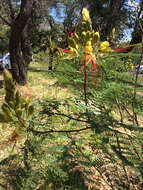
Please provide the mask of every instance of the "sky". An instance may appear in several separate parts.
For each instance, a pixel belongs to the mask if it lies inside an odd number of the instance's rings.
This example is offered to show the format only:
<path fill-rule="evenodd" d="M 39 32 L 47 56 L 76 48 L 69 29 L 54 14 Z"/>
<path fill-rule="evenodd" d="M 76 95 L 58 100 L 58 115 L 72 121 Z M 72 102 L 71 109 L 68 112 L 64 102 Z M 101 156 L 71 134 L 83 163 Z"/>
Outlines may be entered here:
<path fill-rule="evenodd" d="M 13 5 L 20 5 L 21 3 L 21 1 L 17 1 L 13 2 Z"/>
<path fill-rule="evenodd" d="M 134 6 L 133 7 L 137 8 L 138 4 L 139 4 L 139 0 L 134 0 L 136 1 L 130 0 L 128 2 L 129 7 L 130 6 Z"/>
<path fill-rule="evenodd" d="M 61 9 L 60 14 L 62 16 L 59 17 L 56 13 L 56 12 L 55 8 L 51 8 L 53 9 L 50 9 L 50 15 L 53 16 L 56 21 L 62 22 L 64 20 L 64 16 L 63 9 Z"/>

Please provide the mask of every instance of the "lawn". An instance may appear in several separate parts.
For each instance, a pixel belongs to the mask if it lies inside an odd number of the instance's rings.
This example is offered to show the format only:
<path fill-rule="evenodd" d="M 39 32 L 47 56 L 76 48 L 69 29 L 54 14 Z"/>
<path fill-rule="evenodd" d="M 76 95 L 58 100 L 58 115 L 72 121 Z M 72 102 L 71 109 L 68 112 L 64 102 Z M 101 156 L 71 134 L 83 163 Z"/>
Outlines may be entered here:
<path fill-rule="evenodd" d="M 66 60 L 58 65 L 53 71 L 29 70 L 28 75 L 28 83 L 25 87 L 17 87 L 23 95 L 29 94 L 31 103 L 35 106 L 33 117 L 29 120 L 29 128 L 34 126 L 34 130 L 39 131 L 49 131 L 46 133 L 39 133 L 26 132 L 24 137 L 17 143 L 15 148 L 12 152 L 12 145 L 5 144 L 2 148 L 0 157 L 2 170 L 8 169 L 7 175 L 12 171 L 11 184 L 18 189 L 23 182 L 24 187 L 33 189 L 44 186 L 45 189 L 50 190 L 56 188 L 72 186 L 72 189 L 104 189 L 109 190 L 114 188 L 116 190 L 119 186 L 128 188 L 128 179 L 135 178 L 130 185 L 131 189 L 142 187 L 138 177 L 140 172 L 135 173 L 130 167 L 133 159 L 137 168 L 140 163 L 137 159 L 137 155 L 141 156 L 141 152 L 139 145 L 138 132 L 131 131 L 123 126 L 130 126 L 132 122 L 129 119 L 129 114 L 125 110 L 121 114 L 119 107 L 124 105 L 124 100 L 120 99 L 120 90 L 118 100 L 122 102 L 116 105 L 112 96 L 116 82 L 110 81 L 111 85 L 109 87 L 113 85 L 110 96 L 105 96 L 107 92 L 100 87 L 103 82 L 100 78 L 100 69 L 99 72 L 99 78 L 96 82 L 92 80 L 92 76 L 88 70 L 87 94 L 88 98 L 88 109 L 85 105 L 84 98 L 84 91 L 83 72 L 80 64 L 75 65 L 70 61 Z M 131 75 L 126 73 L 118 73 L 118 80 L 123 79 L 123 87 L 131 90 L 135 89 L 132 85 L 133 80 Z M 12 131 L 12 128 L 10 127 L 8 131 L 1 130 L 1 142 L 4 143 Z M 125 163 L 123 163 L 123 158 L 114 153 L 119 150 L 118 144 L 121 144 L 120 151 L 124 150 L 124 155 Z M 36 67 L 48 67 L 46 63 L 33 63 L 29 66 Z M 4 90 L 2 87 L 0 90 L 1 95 L 0 99 L 1 105 L 4 100 Z M 123 125 L 115 126 L 113 119 L 123 123 Z M 138 119 L 140 126 L 142 123 L 142 114 L 138 114 Z M 137 93 L 142 97 L 142 88 L 137 88 Z M 0 180 L 1 183 L 9 182 L 7 177 Z M 98 101 L 107 101 L 104 108 L 104 102 L 101 106 Z M 134 147 L 132 143 L 136 145 L 135 149 L 140 153 L 134 153 Z M 120 88 L 122 95 L 127 97 L 125 93 Z M 142 78 L 139 78 L 139 84 L 142 84 Z M 130 104 L 127 111 L 131 112 Z M 46 185 L 43 179 L 46 175 Z M 124 80 L 129 82 L 124 84 Z M 19 181 L 16 179 L 20 175 Z M 76 132 L 69 133 L 72 130 Z M 110 105 L 108 101 L 112 101 Z M 89 129 L 81 131 L 85 128 Z M 126 155 L 130 150 L 130 154 Z M 3 76 L 0 76 L 1 81 Z M 112 111 L 109 110 L 112 106 Z M 114 124 L 112 127 L 112 121 Z M 135 140 L 132 139 L 134 136 Z M 141 109 L 137 107 L 136 109 Z M 122 119 L 122 114 L 124 114 Z"/>

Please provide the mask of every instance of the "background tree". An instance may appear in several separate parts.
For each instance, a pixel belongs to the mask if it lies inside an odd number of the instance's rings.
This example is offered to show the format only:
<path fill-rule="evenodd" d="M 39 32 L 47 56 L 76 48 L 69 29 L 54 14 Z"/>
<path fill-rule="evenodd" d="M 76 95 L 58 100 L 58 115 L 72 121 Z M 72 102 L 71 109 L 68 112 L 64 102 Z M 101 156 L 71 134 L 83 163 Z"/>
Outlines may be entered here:
<path fill-rule="evenodd" d="M 142 34 L 143 33 L 142 26 L 141 26 L 143 23 L 143 13 L 142 15 L 143 7 L 143 0 L 140 0 L 139 5 L 136 7 L 137 11 L 134 24 L 133 28 L 132 37 L 130 43 L 130 44 L 134 44 L 139 43 L 141 42 Z"/>
<path fill-rule="evenodd" d="M 27 81 L 27 74 L 28 66 L 31 60 L 32 52 L 30 38 L 30 34 L 35 24 L 37 17 L 44 18 L 44 16 L 48 13 L 47 8 L 51 6 L 56 6 L 57 1 L 48 1 L 48 2 L 44 0 L 39 1 L 35 0 L 23 0 L 19 1 L 9 0 L 2 0 L 0 3 L 0 17 L 4 23 L 8 25 L 10 27 L 11 35 L 10 33 L 9 48 L 10 56 L 12 68 L 12 72 L 14 80 L 19 83 L 23 85 L 25 85 Z"/>
<path fill-rule="evenodd" d="M 110 35 L 113 28 L 116 28 L 117 39 L 120 40 L 123 36 L 123 32 L 125 28 L 129 28 L 131 24 L 131 19 L 129 22 L 130 13 L 130 9 L 126 6 L 127 4 L 127 0 L 111 0 L 105 1 L 107 0 L 98 1 L 94 2 L 93 0 L 90 0 L 87 2 L 90 13 L 91 18 L 93 25 L 94 28 L 100 30 L 102 40 L 106 40 Z"/>
<path fill-rule="evenodd" d="M 13 79 L 18 83 L 25 85 L 27 81 L 27 73 L 29 62 L 30 64 L 32 54 L 31 53 L 31 45 L 29 39 L 29 34 L 33 26 L 35 17 L 37 2 L 36 0 L 22 0 L 19 7 L 14 1 L 8 0 L 2 0 L 0 6 L 0 17 L 6 25 L 7 24 L 10 28 L 10 32 L 9 49 L 12 68 Z"/>
<path fill-rule="evenodd" d="M 9 34 L 9 29 L 5 24 L 4 26 L 1 22 L 0 25 L 0 51 L 2 55 L 5 55 L 3 54 L 9 51 L 8 49 L 9 41 L 10 32 Z"/>
<path fill-rule="evenodd" d="M 65 25 L 70 27 L 71 29 L 75 26 L 79 24 L 81 19 L 80 16 L 81 11 L 83 7 L 87 7 L 90 13 L 90 18 L 91 16 L 92 23 L 94 30 L 99 31 L 100 31 L 101 37 L 102 40 L 106 40 L 110 35 L 113 28 L 117 29 L 116 30 L 116 33 L 115 40 L 118 41 L 123 38 L 125 29 L 131 29 L 134 23 L 134 18 L 133 20 L 134 14 L 133 9 L 131 9 L 127 0 L 102 0 L 98 1 L 90 0 L 73 0 L 69 2 L 68 0 L 63 0 L 62 2 L 64 9 L 64 17 L 65 15 L 64 21 Z"/>

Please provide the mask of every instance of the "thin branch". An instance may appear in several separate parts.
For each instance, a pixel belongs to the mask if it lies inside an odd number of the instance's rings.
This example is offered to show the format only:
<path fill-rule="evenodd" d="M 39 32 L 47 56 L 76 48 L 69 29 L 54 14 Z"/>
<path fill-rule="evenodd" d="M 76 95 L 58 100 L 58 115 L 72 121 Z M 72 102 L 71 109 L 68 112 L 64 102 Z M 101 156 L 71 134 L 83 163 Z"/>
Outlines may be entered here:
<path fill-rule="evenodd" d="M 132 120 L 133 115 L 132 117 L 132 115 L 124 104 L 121 104 L 121 106 L 127 113 Z"/>
<path fill-rule="evenodd" d="M 93 127 L 86 127 L 86 128 L 74 130 L 69 131 L 69 130 L 60 131 L 54 130 L 44 131 L 41 133 L 46 133 L 44 132 L 48 133 L 63 132 L 74 132 L 83 131 L 87 129 L 93 129 Z M 78 121 L 90 124 L 90 120 L 84 120 L 86 121 L 75 118 L 72 117 L 61 113 L 52 113 L 50 114 L 61 116 L 66 117 L 72 120 Z M 115 132 L 126 135 L 130 137 L 131 137 L 133 136 L 128 133 L 126 133 L 122 131 L 115 129 L 114 130 L 111 126 L 107 126 L 108 128 L 109 129 Z M 123 126 L 128 126 L 122 123 L 120 123 L 116 121 L 114 121 L 116 125 Z M 37 132 L 40 133 L 42 132 Z"/>
<path fill-rule="evenodd" d="M 84 128 L 79 129 L 67 130 L 56 130 L 52 129 L 45 131 L 47 130 L 42 131 L 41 129 L 41 131 L 37 131 L 37 130 L 30 128 L 32 129 L 28 129 L 32 132 L 34 133 L 32 134 L 39 135 L 53 133 L 72 133 L 79 132 L 91 129 L 94 129 L 94 127 L 86 127 Z M 133 137 L 129 134 L 122 131 L 117 130 L 112 128 L 113 127 L 108 126 L 108 130 L 109 129 L 114 132 L 126 135 L 131 138 Z"/>
<path fill-rule="evenodd" d="M 60 116 L 66 117 L 72 120 L 78 121 L 81 122 L 88 123 L 90 121 L 84 120 L 83 120 L 76 118 L 70 116 L 62 113 L 51 113 L 49 114 Z M 44 113 L 45 113 L 45 112 L 44 111 Z M 47 114 L 48 114 L 48 113 L 47 112 Z"/>
<path fill-rule="evenodd" d="M 123 122 L 123 116 L 122 111 L 120 105 L 120 104 L 117 98 L 116 97 L 116 101 L 118 109 L 120 114 L 121 122 Z"/>
<path fill-rule="evenodd" d="M 11 22 L 12 20 L 13 22 L 15 13 L 14 11 L 11 0 L 8 0 L 8 4 L 10 11 Z"/>
<path fill-rule="evenodd" d="M 3 22 L 9 26 L 11 26 L 11 23 L 9 22 L 0 14 L 0 17 Z"/>
<path fill-rule="evenodd" d="M 92 127 L 86 127 L 86 128 L 71 130 L 56 130 L 52 129 L 47 131 L 37 131 L 33 129 L 30 129 L 30 131 L 34 133 L 36 135 L 41 135 L 39 134 L 43 135 L 42 134 L 57 133 L 73 133 L 83 131 L 94 128 Z"/>

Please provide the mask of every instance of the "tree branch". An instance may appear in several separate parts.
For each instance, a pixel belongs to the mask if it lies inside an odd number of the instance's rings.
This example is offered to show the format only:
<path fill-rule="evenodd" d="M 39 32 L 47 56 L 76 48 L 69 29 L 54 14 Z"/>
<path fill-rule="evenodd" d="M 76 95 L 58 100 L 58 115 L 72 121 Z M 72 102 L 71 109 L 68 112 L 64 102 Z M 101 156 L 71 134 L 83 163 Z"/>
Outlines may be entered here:
<path fill-rule="evenodd" d="M 8 0 L 8 4 L 10 11 L 11 22 L 12 20 L 13 22 L 15 13 L 14 11 L 11 0 Z"/>
<path fill-rule="evenodd" d="M 71 120 L 73 120 L 81 122 L 87 123 L 90 121 L 88 120 L 83 120 L 76 118 L 72 117 L 72 116 L 61 113 L 55 113 L 46 111 L 48 110 L 44 110 L 40 112 L 42 113 L 40 114 L 46 114 L 53 115 L 66 117 L 70 119 Z"/>
<path fill-rule="evenodd" d="M 43 135 L 41 134 L 45 135 L 43 134 L 56 133 L 71 133 L 83 131 L 93 128 L 94 127 L 86 127 L 86 128 L 71 130 L 56 130 L 52 129 L 47 131 L 37 131 L 33 129 L 30 129 L 30 131 L 34 133 L 36 135 Z"/>
<path fill-rule="evenodd" d="M 59 113 L 53 113 L 53 115 L 61 116 L 69 118 L 69 119 L 77 121 L 87 123 L 85 122 L 89 122 L 87 120 L 83 120 L 76 118 L 70 116 L 65 114 Z"/>
<path fill-rule="evenodd" d="M 0 12 L 0 17 L 3 22 L 9 26 L 11 26 L 11 23 L 6 20 L 1 14 Z"/>

